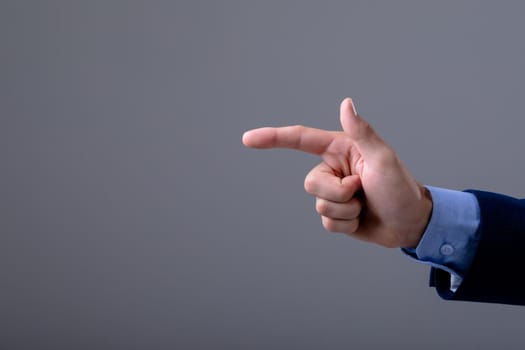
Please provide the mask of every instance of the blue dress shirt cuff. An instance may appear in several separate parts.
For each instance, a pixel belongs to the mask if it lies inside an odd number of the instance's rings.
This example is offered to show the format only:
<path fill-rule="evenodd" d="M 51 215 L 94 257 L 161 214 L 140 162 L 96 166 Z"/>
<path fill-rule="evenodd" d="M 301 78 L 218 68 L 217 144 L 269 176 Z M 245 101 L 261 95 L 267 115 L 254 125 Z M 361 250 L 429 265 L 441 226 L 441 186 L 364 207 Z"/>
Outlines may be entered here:
<path fill-rule="evenodd" d="M 433 206 L 431 218 L 425 231 L 416 249 L 401 249 L 408 255 L 420 262 L 449 272 L 451 276 L 451 290 L 455 291 L 461 282 L 473 259 L 479 241 L 478 232 L 478 227 L 480 223 L 480 210 L 476 197 L 470 193 L 427 186 L 432 196 Z"/>

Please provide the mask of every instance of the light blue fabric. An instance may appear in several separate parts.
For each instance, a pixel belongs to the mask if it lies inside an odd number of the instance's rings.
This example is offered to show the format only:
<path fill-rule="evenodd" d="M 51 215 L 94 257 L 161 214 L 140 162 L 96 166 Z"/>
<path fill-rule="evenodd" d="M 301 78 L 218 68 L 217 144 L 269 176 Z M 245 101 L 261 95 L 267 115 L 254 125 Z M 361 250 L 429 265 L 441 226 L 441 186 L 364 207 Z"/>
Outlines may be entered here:
<path fill-rule="evenodd" d="M 479 241 L 478 232 L 480 221 L 480 210 L 476 197 L 470 193 L 427 186 L 432 196 L 433 206 L 431 218 L 427 227 L 416 249 L 401 249 L 408 255 L 420 262 L 446 271 L 451 274 L 451 290 L 455 291 L 460 284 L 473 259 Z"/>

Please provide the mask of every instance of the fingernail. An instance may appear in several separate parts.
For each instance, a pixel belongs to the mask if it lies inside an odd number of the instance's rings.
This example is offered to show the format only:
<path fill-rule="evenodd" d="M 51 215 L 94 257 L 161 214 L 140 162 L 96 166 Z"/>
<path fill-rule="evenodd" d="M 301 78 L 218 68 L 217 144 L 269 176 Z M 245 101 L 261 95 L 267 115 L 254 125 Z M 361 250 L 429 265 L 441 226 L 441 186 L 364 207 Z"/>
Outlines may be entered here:
<path fill-rule="evenodd" d="M 351 101 L 350 99 L 353 110 L 354 114 L 355 115 L 357 116 L 358 115 L 355 104 L 352 98 Z"/>

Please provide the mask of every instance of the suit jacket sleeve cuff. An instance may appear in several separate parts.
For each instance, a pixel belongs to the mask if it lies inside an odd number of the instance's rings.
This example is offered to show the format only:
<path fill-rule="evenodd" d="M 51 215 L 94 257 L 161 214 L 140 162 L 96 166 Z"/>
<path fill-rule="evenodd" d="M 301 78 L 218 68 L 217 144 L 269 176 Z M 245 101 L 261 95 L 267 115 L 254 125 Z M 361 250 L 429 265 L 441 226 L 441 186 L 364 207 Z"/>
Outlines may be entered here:
<path fill-rule="evenodd" d="M 499 194 L 481 191 L 468 190 L 477 197 L 476 198 L 479 204 L 481 221 L 478 230 L 479 242 L 472 261 L 463 278 L 463 282 L 455 292 L 450 290 L 450 276 L 448 272 L 435 268 L 431 269 L 431 286 L 435 286 L 440 296 L 445 299 L 454 300 L 470 301 L 525 305 L 525 279 L 521 276 L 524 266 L 523 253 L 525 249 L 525 201 Z"/>

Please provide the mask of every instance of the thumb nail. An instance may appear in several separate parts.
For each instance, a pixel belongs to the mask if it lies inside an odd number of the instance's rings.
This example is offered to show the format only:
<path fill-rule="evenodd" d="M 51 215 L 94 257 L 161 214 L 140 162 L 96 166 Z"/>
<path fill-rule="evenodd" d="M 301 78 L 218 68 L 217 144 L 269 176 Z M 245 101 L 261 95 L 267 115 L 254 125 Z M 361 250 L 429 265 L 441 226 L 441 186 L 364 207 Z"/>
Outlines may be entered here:
<path fill-rule="evenodd" d="M 354 103 L 353 99 L 350 100 L 353 111 L 355 116 L 359 115 L 358 114 L 356 108 L 355 101 Z"/>

